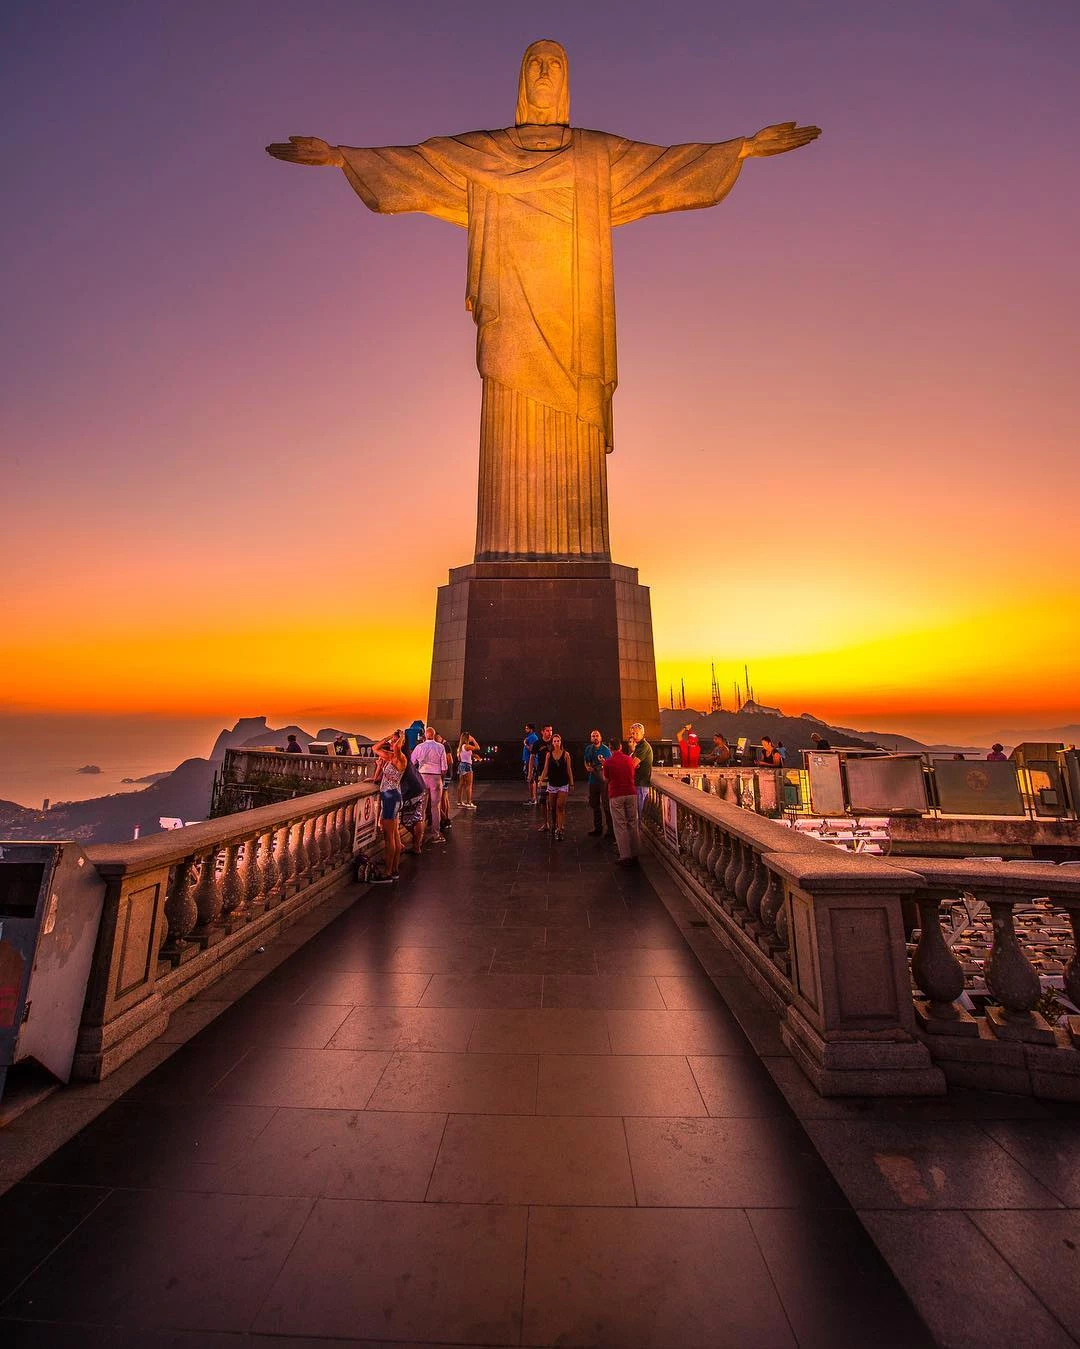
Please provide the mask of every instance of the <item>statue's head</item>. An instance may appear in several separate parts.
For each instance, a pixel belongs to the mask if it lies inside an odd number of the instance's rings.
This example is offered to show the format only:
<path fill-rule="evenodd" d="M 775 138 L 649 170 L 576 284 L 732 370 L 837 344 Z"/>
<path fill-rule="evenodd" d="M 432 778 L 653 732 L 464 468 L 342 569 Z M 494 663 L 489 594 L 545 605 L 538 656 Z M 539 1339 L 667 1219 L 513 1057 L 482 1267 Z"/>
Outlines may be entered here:
<path fill-rule="evenodd" d="M 558 43 L 547 39 L 534 42 L 525 51 L 521 65 L 516 113 L 516 124 L 550 124 L 569 125 L 569 82 L 568 61 L 565 49 Z"/>

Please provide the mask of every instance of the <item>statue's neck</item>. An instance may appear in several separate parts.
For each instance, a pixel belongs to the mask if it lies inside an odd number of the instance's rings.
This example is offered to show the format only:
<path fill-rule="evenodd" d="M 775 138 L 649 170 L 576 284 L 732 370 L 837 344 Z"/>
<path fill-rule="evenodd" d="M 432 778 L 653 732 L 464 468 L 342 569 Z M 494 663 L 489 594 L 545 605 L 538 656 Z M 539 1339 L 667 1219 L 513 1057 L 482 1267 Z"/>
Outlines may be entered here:
<path fill-rule="evenodd" d="M 570 129 L 563 124 L 553 123 L 548 124 L 529 123 L 516 126 L 514 130 L 514 138 L 523 149 L 561 149 L 570 141 Z"/>

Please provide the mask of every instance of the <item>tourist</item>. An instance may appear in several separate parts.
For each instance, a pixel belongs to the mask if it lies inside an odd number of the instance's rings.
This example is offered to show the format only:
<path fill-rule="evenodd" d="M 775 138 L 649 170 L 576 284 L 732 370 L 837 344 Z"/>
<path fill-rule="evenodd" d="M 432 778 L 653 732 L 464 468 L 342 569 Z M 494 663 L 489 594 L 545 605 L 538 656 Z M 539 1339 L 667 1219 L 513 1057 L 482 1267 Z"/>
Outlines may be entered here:
<path fill-rule="evenodd" d="M 697 768 L 700 764 L 701 756 L 701 750 L 698 736 L 693 730 L 692 724 L 688 723 L 677 732 L 677 741 L 680 753 L 681 767 Z"/>
<path fill-rule="evenodd" d="M 713 737 L 713 748 L 706 756 L 707 762 L 714 766 L 729 766 L 732 760 L 732 751 L 723 733 L 717 732 Z"/>
<path fill-rule="evenodd" d="M 387 878 L 393 881 L 398 879 L 400 858 L 402 849 L 399 821 L 402 804 L 401 780 L 408 761 L 403 749 L 404 733 L 399 729 L 375 747 L 375 753 L 380 762 L 374 780 L 379 785 L 381 812 L 380 822 L 384 841 L 384 869 Z"/>
<path fill-rule="evenodd" d="M 295 734 L 290 733 L 287 738 L 287 743 L 285 747 L 285 752 L 290 753 L 303 753 L 303 750 Z"/>
<path fill-rule="evenodd" d="M 1003 745 L 999 743 L 994 743 L 991 748 L 991 752 L 987 754 L 986 759 L 989 761 L 1006 761 L 1007 757 L 1003 749 Z"/>
<path fill-rule="evenodd" d="M 831 744 L 829 740 L 814 731 L 811 735 L 811 748 L 812 752 L 825 752 L 831 750 Z"/>
<path fill-rule="evenodd" d="M 547 796 L 554 806 L 553 812 L 550 804 L 545 810 L 545 823 L 539 828 L 542 833 L 549 829 L 549 819 L 553 814 L 554 839 L 561 842 L 564 836 L 567 797 L 574 781 L 571 758 L 568 752 L 564 749 L 561 734 L 555 733 L 552 737 L 538 781 L 538 786 L 546 791 Z"/>
<path fill-rule="evenodd" d="M 405 752 L 410 755 L 419 743 L 425 738 L 425 725 L 421 719 L 417 719 L 405 730 Z"/>
<path fill-rule="evenodd" d="M 547 755 L 550 751 L 553 737 L 552 725 L 544 725 L 539 739 L 533 744 L 531 753 L 530 786 L 534 796 L 533 804 L 539 805 L 544 811 L 544 829 L 550 825 L 547 792 L 537 792 L 537 783 Z"/>
<path fill-rule="evenodd" d="M 611 757 L 611 750 L 604 742 L 600 731 L 594 729 L 590 734 L 590 743 L 585 747 L 584 757 L 589 793 L 589 802 L 593 815 L 593 827 L 588 833 L 595 837 L 605 834 L 609 839 L 613 834 L 612 820 L 603 768 L 604 762 Z"/>
<path fill-rule="evenodd" d="M 760 765 L 779 768 L 783 762 L 780 752 L 774 745 L 770 737 L 762 736 L 760 747 Z"/>
<path fill-rule="evenodd" d="M 474 754 L 479 753 L 480 746 L 473 736 L 467 732 L 462 732 L 459 740 L 458 751 L 458 786 L 457 797 L 460 809 L 473 810 L 477 809 L 472 801 L 473 783 Z"/>
<path fill-rule="evenodd" d="M 628 739 L 632 756 L 636 760 L 635 773 L 635 784 L 637 797 L 639 820 L 643 811 L 651 782 L 653 762 L 653 749 L 645 737 L 645 730 L 642 723 L 636 722 L 631 725 Z"/>
<path fill-rule="evenodd" d="M 786 765 L 787 759 L 787 750 L 783 741 L 778 741 L 776 747 L 779 754 L 782 765 Z"/>
<path fill-rule="evenodd" d="M 623 740 L 602 766 L 606 782 L 619 865 L 636 865 L 640 846 L 638 809 L 635 779 L 638 762 L 629 754 L 630 742 Z"/>
<path fill-rule="evenodd" d="M 410 757 L 413 764 L 419 772 L 426 786 L 433 833 L 428 840 L 428 844 L 442 844 L 447 841 L 440 828 L 443 779 L 447 769 L 447 756 L 443 745 L 438 742 L 434 728 L 428 725 L 424 733 L 425 738 L 417 744 Z M 424 830 L 421 821 L 420 836 L 415 845 L 417 851 L 422 845 Z"/>
<path fill-rule="evenodd" d="M 535 727 L 532 723 L 525 723 L 522 751 L 522 769 L 530 794 L 524 804 L 535 806 L 536 802 L 536 791 L 533 750 L 539 739 Z"/>
<path fill-rule="evenodd" d="M 444 736 L 436 732 L 436 740 L 443 748 L 447 758 L 447 769 L 443 776 L 443 789 L 440 804 L 440 816 L 441 828 L 444 832 L 452 828 L 450 800 L 454 771 L 454 756 Z"/>

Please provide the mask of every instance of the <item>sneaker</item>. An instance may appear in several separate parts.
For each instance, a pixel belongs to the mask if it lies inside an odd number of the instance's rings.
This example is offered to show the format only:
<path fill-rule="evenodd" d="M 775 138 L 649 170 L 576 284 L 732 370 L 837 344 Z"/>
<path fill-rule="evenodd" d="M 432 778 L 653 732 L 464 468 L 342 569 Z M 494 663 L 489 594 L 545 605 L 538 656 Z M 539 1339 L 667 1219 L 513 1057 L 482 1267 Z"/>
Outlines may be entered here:
<path fill-rule="evenodd" d="M 368 883 L 372 885 L 387 885 L 392 884 L 396 877 L 383 875 L 369 877 Z"/>
<path fill-rule="evenodd" d="M 562 830 L 556 829 L 554 835 L 556 841 L 562 841 L 564 836 Z"/>
<path fill-rule="evenodd" d="M 426 841 L 425 846 L 432 845 L 445 844 L 447 840 L 441 833 L 430 836 Z"/>
<path fill-rule="evenodd" d="M 538 827 L 538 832 L 549 832 L 549 826 L 545 823 Z"/>

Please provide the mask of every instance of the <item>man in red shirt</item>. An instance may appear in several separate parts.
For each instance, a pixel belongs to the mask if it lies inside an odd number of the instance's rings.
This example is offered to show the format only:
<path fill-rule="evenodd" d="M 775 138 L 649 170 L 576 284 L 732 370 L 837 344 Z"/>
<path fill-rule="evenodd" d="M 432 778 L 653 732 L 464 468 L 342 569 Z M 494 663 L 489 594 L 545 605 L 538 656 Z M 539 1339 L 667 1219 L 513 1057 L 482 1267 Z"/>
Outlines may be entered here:
<path fill-rule="evenodd" d="M 612 822 L 621 865 L 637 865 L 640 842 L 636 791 L 634 781 L 636 761 L 628 752 L 628 741 L 622 740 L 610 757 L 603 764 L 603 773 L 607 782 Z"/>

